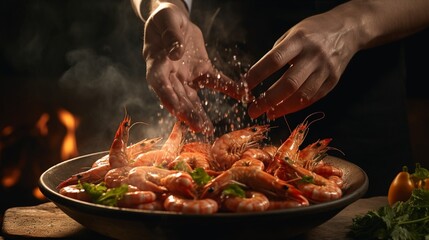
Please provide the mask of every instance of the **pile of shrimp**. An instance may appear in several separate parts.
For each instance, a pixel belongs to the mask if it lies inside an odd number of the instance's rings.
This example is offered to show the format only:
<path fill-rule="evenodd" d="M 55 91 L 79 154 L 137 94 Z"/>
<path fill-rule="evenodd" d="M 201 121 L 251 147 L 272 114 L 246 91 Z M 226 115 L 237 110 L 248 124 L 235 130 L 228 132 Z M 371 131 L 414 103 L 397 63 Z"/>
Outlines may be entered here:
<path fill-rule="evenodd" d="M 82 182 L 95 184 L 102 183 L 109 189 L 127 184 L 128 189 L 117 202 L 116 206 L 122 208 L 168 211 L 195 214 L 212 214 L 218 212 L 255 212 L 308 206 L 312 204 L 331 201 L 341 198 L 344 185 L 342 169 L 325 163 L 323 159 L 330 148 L 330 138 L 322 139 L 302 148 L 300 148 L 308 132 L 309 123 L 307 119 L 295 128 L 279 147 L 261 143 L 267 136 L 269 125 L 257 125 L 229 132 L 208 143 L 197 141 L 184 141 L 187 129 L 182 123 L 176 122 L 165 142 L 159 145 L 161 138 L 146 139 L 128 146 L 128 142 L 131 119 L 127 114 L 119 126 L 108 154 L 94 162 L 90 169 L 76 174 L 60 183 L 57 188 L 60 194 L 79 200 L 91 202 L 89 194 L 79 186 Z M 203 185 L 194 179 L 192 173 L 198 170 L 205 172 L 209 178 Z M 240 196 L 229 194 L 224 190 L 233 185 L 237 186 L 245 192 Z"/>

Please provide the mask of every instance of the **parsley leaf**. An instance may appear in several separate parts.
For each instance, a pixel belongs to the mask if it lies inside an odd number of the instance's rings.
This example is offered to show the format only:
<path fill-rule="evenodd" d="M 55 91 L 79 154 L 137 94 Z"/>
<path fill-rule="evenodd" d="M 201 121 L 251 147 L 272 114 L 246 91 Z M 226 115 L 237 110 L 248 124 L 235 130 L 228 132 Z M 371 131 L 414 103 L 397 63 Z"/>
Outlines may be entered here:
<path fill-rule="evenodd" d="M 212 178 L 210 175 L 208 175 L 206 171 L 202 168 L 195 168 L 190 174 L 194 181 L 195 181 L 197 185 L 202 186 L 208 183 Z"/>
<path fill-rule="evenodd" d="M 404 202 L 400 201 L 391 206 L 387 205 L 382 207 L 377 210 L 367 212 L 365 215 L 355 217 L 350 228 L 349 236 L 355 239 L 391 239 L 396 240 L 407 239 L 412 240 L 429 239 L 429 190 L 418 188 L 414 189 L 411 198 Z"/>
<path fill-rule="evenodd" d="M 240 186 L 240 185 L 233 183 L 235 184 L 229 184 L 222 192 L 222 196 L 235 196 L 243 198 L 245 197 L 245 192 Z"/>
<path fill-rule="evenodd" d="M 107 188 L 103 182 L 96 184 L 83 182 L 83 183 L 79 182 L 77 186 L 78 188 L 83 189 L 89 194 L 94 203 L 110 206 L 117 206 L 117 202 L 127 191 L 128 193 L 128 185 L 125 185 L 125 184 L 115 188 Z"/>

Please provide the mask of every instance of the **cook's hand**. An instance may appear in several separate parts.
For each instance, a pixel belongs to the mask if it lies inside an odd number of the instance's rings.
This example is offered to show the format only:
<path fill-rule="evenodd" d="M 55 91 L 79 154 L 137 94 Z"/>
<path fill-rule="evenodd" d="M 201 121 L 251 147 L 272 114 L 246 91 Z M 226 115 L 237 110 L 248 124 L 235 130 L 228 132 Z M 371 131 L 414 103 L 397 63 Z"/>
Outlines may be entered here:
<path fill-rule="evenodd" d="M 284 73 L 266 92 L 262 94 L 249 106 L 248 111 L 250 117 L 255 118 L 266 112 L 268 119 L 274 119 L 289 113 L 295 112 L 309 106 L 329 93 L 336 85 L 346 66 L 357 50 L 356 45 L 353 41 L 352 31 L 346 28 L 344 22 L 326 13 L 313 16 L 302 21 L 287 31 L 281 38 L 277 40 L 273 48 L 264 56 L 249 70 L 245 79 L 251 89 L 275 72 L 287 65 L 291 65 Z"/>
<path fill-rule="evenodd" d="M 245 91 L 242 85 L 235 82 L 218 71 L 216 71 L 209 60 L 201 30 L 188 19 L 187 12 L 175 5 L 170 3 L 161 3 L 148 19 L 145 26 L 143 54 L 145 58 L 147 70 L 146 77 L 147 81 L 156 93 L 165 107 L 180 120 L 183 121 L 190 126 L 193 131 L 200 132 L 209 133 L 213 132 L 213 126 L 203 108 L 197 92 L 200 87 L 208 87 L 222 92 L 240 100 Z"/>

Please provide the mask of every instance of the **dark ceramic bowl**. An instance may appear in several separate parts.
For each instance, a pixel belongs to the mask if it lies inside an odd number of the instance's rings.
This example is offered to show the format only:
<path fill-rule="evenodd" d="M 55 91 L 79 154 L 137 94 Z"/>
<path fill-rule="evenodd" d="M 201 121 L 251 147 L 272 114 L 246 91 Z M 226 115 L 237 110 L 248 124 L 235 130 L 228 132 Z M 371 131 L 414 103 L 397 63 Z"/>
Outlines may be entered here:
<path fill-rule="evenodd" d="M 366 193 L 368 186 L 368 178 L 364 171 L 356 165 L 341 159 L 329 156 L 324 161 L 329 162 L 343 169 L 345 173 L 344 177 L 346 185 L 342 199 L 324 203 L 314 204 L 307 207 L 252 213 L 218 213 L 211 215 L 199 215 L 175 213 L 171 212 L 123 209 L 84 202 L 60 195 L 55 188 L 62 181 L 74 174 L 90 167 L 93 162 L 108 152 L 99 152 L 75 158 L 58 164 L 45 171 L 40 177 L 39 184 L 42 193 L 59 207 L 66 214 L 87 228 L 106 236 L 119 239 L 261 239 L 287 239 L 303 233 L 327 221 L 347 206 L 360 198 Z"/>

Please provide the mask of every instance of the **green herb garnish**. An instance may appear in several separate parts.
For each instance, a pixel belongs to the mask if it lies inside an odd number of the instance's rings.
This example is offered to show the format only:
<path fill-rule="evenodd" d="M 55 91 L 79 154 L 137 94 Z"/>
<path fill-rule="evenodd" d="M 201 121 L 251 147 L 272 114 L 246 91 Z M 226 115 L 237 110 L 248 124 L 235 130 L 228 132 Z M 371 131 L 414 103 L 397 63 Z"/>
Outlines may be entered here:
<path fill-rule="evenodd" d="M 103 182 L 96 184 L 83 182 L 83 183 L 79 182 L 77 186 L 78 188 L 83 189 L 89 194 L 93 202 L 99 204 L 110 206 L 117 206 L 117 201 L 122 198 L 123 195 L 127 192 L 128 192 L 128 185 L 125 185 L 125 184 L 115 188 L 107 188 Z"/>
<path fill-rule="evenodd" d="M 241 187 L 240 185 L 236 184 L 229 184 L 222 192 L 222 196 L 234 196 L 244 198 L 245 196 L 245 192 Z"/>
<path fill-rule="evenodd" d="M 417 188 L 413 190 L 411 198 L 404 202 L 400 201 L 391 206 L 388 205 L 380 208 L 377 210 L 368 212 L 364 215 L 355 217 L 350 228 L 349 236 L 356 239 L 382 239 L 403 240 L 401 239 L 414 240 L 429 239 L 429 190 Z"/>
<path fill-rule="evenodd" d="M 195 181 L 197 185 L 202 186 L 208 183 L 212 178 L 210 175 L 208 175 L 206 171 L 202 168 L 195 168 L 190 174 L 194 181 Z"/>
<path fill-rule="evenodd" d="M 300 182 L 305 183 L 313 183 L 314 185 L 315 181 L 314 183 L 314 178 L 312 176 L 306 175 L 302 177 L 301 176 Z"/>

